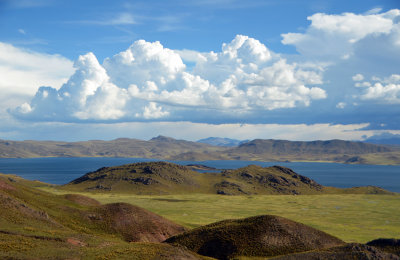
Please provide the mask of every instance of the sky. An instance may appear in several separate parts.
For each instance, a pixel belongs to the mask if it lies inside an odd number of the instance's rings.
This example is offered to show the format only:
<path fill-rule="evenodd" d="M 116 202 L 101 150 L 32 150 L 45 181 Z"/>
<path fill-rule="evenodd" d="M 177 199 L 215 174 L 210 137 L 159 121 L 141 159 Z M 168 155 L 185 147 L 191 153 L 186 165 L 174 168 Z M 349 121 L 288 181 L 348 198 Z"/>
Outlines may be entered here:
<path fill-rule="evenodd" d="M 333 139 L 362 140 L 375 136 L 398 136 L 400 132 L 400 2 L 396 0 L 256 0 L 170 0 L 138 1 L 116 0 L 63 1 L 59 0 L 0 0 L 0 139 L 17 140 L 56 140 L 73 141 L 98 139 L 109 140 L 121 137 L 148 139 L 158 135 L 165 135 L 179 139 L 196 140 L 212 136 L 227 137 L 241 140 L 248 139 L 323 140 Z"/>

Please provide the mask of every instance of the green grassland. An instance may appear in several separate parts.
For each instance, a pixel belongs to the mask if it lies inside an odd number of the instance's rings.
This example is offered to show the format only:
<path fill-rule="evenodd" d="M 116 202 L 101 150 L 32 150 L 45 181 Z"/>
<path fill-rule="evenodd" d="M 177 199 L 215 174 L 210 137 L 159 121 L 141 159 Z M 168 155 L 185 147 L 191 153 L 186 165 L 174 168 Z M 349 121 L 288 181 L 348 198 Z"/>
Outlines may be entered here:
<path fill-rule="evenodd" d="M 140 195 L 109 193 L 97 193 L 81 192 L 80 194 L 94 198 L 102 203 L 125 202 L 139 206 L 165 217 L 188 228 L 192 228 L 218 221 L 225 219 L 234 219 L 258 215 L 271 214 L 285 217 L 306 224 L 335 236 L 347 242 L 357 242 L 364 243 L 377 238 L 397 238 L 400 233 L 400 195 L 338 194 L 308 195 L 264 195 L 242 196 L 226 196 L 207 194 L 168 195 L 157 196 L 153 195 Z M 41 189 L 57 194 L 63 194 L 68 192 L 52 187 L 42 187 Z"/>
<path fill-rule="evenodd" d="M 103 222 L 90 221 L 86 214 L 96 214 L 96 206 L 81 204 L 68 200 L 66 196 L 59 196 L 34 188 L 40 186 L 45 187 L 50 185 L 44 183 L 28 181 L 16 176 L 0 174 L 0 259 L 177 259 L 208 259 L 183 249 L 160 243 L 126 242 L 118 231 L 110 229 L 108 218 Z"/>

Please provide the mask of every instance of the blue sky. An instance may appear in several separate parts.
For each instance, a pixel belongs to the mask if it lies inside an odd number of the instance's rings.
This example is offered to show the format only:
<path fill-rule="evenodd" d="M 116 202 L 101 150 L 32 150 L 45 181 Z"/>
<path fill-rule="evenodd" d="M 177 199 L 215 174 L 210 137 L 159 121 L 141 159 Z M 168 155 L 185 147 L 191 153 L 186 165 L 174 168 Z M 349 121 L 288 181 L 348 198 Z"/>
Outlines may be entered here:
<path fill-rule="evenodd" d="M 124 137 L 147 139 L 159 134 L 192 140 L 213 136 L 220 136 L 240 139 L 273 138 L 294 140 L 339 139 L 357 140 L 384 133 L 400 134 L 400 5 L 397 0 L 335 1 L 260 0 L 246 1 L 227 0 L 147 1 L 106 1 L 0 0 L 0 108 L 0 139 L 39 139 L 70 140 L 109 139 Z"/>

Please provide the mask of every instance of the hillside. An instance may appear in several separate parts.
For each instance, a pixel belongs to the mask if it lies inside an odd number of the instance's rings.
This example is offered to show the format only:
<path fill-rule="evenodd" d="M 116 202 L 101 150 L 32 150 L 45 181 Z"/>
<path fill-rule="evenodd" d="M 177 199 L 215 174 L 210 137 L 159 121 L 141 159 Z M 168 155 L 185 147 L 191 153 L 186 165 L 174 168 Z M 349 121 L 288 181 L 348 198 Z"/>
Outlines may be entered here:
<path fill-rule="evenodd" d="M 400 259 L 394 253 L 398 253 L 398 240 L 392 239 L 370 241 L 374 246 L 359 244 L 348 244 L 333 236 L 306 225 L 279 216 L 265 215 L 234 220 L 224 220 L 189 230 L 147 210 L 127 203 L 118 202 L 102 204 L 92 198 L 74 194 L 56 195 L 39 190 L 35 187 L 46 187 L 50 185 L 36 181 L 28 181 L 13 175 L 0 175 L 0 259 L 155 259 L 186 259 L 190 260 L 201 259 L 214 259 L 206 256 L 212 256 L 222 260 L 240 256 L 249 257 L 256 257 L 276 256 L 280 259 L 355 259 Z M 161 196 L 155 196 L 155 200 L 162 200 Z M 171 203 L 178 203 L 171 199 Z"/>
<path fill-rule="evenodd" d="M 192 170 L 194 166 L 183 166 L 166 162 L 144 162 L 112 167 L 107 167 L 101 168 L 96 171 L 88 173 L 83 176 L 72 181 L 61 188 L 72 191 L 113 192 L 121 192 L 137 194 L 150 194 L 154 195 L 199 193 L 208 194 L 235 195 L 266 194 L 314 194 L 337 193 L 390 193 L 379 188 L 373 187 L 365 187 L 344 189 L 325 187 L 306 177 L 298 174 L 290 169 L 280 166 L 264 167 L 252 165 L 234 170 L 224 170 L 220 173 L 211 172 L 202 173 Z"/>
<path fill-rule="evenodd" d="M 400 260 L 399 256 L 394 254 L 379 250 L 378 248 L 366 245 L 353 243 L 342 246 L 334 247 L 320 250 L 316 250 L 308 252 L 296 253 L 288 255 L 275 257 L 271 259 L 280 260 L 312 260 L 316 259 L 321 260 L 329 260 L 333 259 L 348 260 L 363 259 L 386 260 Z"/>
<path fill-rule="evenodd" d="M 180 245 L 202 255 L 213 257 L 220 259 L 229 259 L 233 257 L 244 256 L 268 257 L 312 250 L 321 249 L 344 245 L 345 243 L 337 238 L 320 231 L 299 223 L 277 216 L 266 215 L 236 220 L 226 220 L 201 227 L 177 236 L 171 237 L 165 241 L 173 245 Z"/>
<path fill-rule="evenodd" d="M 33 187 L 43 183 L 27 181 L 15 176 L 5 175 L 0 175 L 0 259 L 7 259 L 155 259 L 204 259 L 201 257 L 184 249 L 158 243 L 169 237 L 184 232 L 184 228 L 158 215 L 138 207 L 124 203 L 115 203 L 102 205 L 93 199 L 78 195 L 57 196 L 39 190 Z"/>
<path fill-rule="evenodd" d="M 204 144 L 182 140 L 178 140 L 162 136 L 158 136 L 148 141 L 125 138 L 121 138 L 110 141 L 92 140 L 93 141 L 73 142 L 41 141 L 12 141 L 0 140 L 0 158 L 23 158 L 46 157 L 127 157 L 150 158 L 167 158 L 187 152 L 194 151 L 205 152 L 213 152 L 223 148 L 214 147 Z"/>
<path fill-rule="evenodd" d="M 339 140 L 319 141 L 302 142 L 298 141 L 274 140 L 266 140 L 258 139 L 244 143 L 234 147 L 220 146 L 221 142 L 210 142 L 215 145 L 175 139 L 163 136 L 159 136 L 147 141 L 125 138 L 121 138 L 110 141 L 103 141 L 97 140 L 78 142 L 34 141 L 12 141 L 0 140 L 0 158 L 23 158 L 46 157 L 126 157 L 147 158 L 171 160 L 188 160 L 192 161 L 213 160 L 244 160 L 267 161 L 316 161 L 365 164 L 400 164 L 400 151 L 392 147 L 381 145 Z"/>
<path fill-rule="evenodd" d="M 400 163 L 400 153 L 387 146 L 358 142 L 338 140 L 299 142 L 301 141 L 271 140 L 256 139 L 223 152 L 229 157 L 244 160 L 275 161 L 322 161 L 344 163 L 379 164 L 396 164 Z"/>

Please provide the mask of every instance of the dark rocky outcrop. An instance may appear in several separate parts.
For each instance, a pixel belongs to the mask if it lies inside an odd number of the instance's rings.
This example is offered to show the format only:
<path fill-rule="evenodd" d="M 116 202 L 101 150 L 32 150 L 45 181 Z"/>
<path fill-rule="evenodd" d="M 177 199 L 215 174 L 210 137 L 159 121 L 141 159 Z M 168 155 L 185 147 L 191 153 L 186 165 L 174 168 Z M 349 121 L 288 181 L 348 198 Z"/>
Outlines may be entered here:
<path fill-rule="evenodd" d="M 279 260 L 400 260 L 400 258 L 394 254 L 388 253 L 381 251 L 374 247 L 361 244 L 352 243 L 343 246 L 309 252 L 298 253 L 274 258 L 272 259 Z"/>
<path fill-rule="evenodd" d="M 389 239 L 381 238 L 379 239 L 378 239 L 368 242 L 367 245 L 372 246 L 378 248 L 382 251 L 389 253 L 395 254 L 398 256 L 400 256 L 400 239 Z"/>

